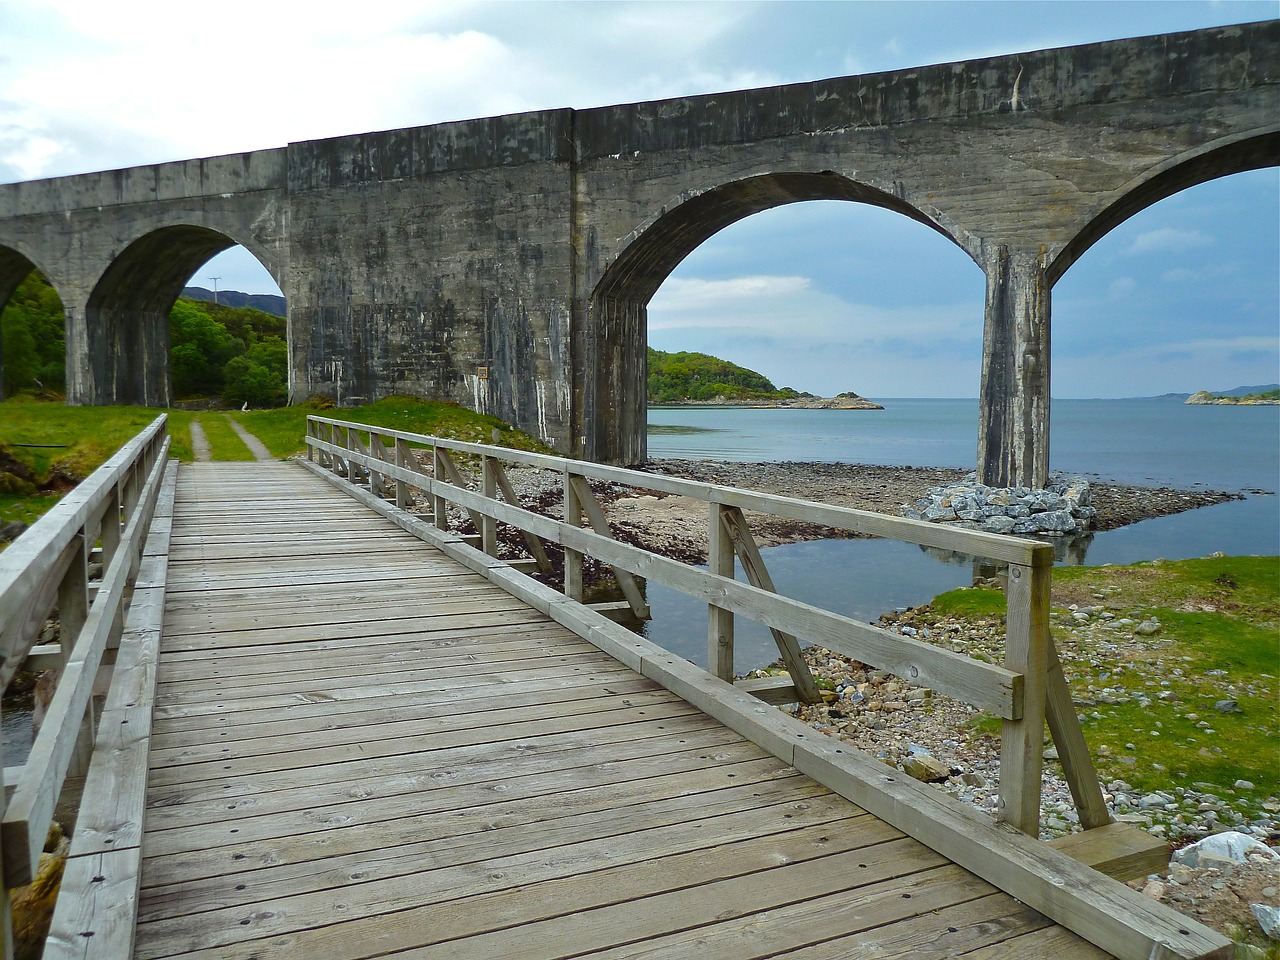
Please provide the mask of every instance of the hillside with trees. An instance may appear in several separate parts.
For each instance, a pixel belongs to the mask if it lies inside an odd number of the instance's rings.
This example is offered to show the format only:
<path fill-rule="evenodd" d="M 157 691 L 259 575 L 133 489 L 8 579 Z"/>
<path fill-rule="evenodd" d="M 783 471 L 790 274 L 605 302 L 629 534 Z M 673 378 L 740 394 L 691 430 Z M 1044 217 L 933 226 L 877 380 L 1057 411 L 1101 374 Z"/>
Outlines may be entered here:
<path fill-rule="evenodd" d="M 720 397 L 730 400 L 757 400 L 780 399 L 799 396 L 798 392 L 790 388 L 779 389 L 763 375 L 725 360 L 707 354 L 692 352 L 671 353 L 648 348 L 648 370 L 647 393 L 649 403 L 658 404 L 713 400 Z"/>
<path fill-rule="evenodd" d="M 170 348 L 173 395 L 179 400 L 220 399 L 230 405 L 260 407 L 280 406 L 287 402 L 288 364 L 285 318 L 261 310 L 183 298 L 176 302 L 170 314 Z M 3 395 L 9 397 L 20 393 L 59 394 L 65 389 L 65 342 L 63 309 L 58 296 L 42 275 L 33 272 L 19 285 L 0 316 L 0 346 L 3 358 Z"/>

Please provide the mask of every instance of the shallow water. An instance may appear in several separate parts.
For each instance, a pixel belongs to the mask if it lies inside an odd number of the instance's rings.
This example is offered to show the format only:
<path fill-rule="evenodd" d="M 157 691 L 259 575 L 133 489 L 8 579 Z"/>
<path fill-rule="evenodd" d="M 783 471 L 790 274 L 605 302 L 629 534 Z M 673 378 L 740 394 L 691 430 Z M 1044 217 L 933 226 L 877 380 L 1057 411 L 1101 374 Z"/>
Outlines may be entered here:
<path fill-rule="evenodd" d="M 1280 484 L 1280 407 L 1187 406 L 1174 399 L 1054 401 L 1051 431 L 1052 469 L 1125 484 L 1242 491 L 1275 491 Z M 704 407 L 651 409 L 649 456 L 745 461 L 822 462 L 968 467 L 976 457 L 977 400 L 884 400 L 885 411 L 778 410 Z M 873 540 L 831 540 L 767 548 L 762 552 L 780 590 L 795 598 L 868 622 L 891 609 L 925 603 L 938 593 L 972 582 L 972 564 L 961 558 L 942 559 L 913 545 Z M 1150 520 L 1098 534 L 1074 545 L 1062 562 L 1101 564 L 1198 557 L 1212 553 L 1273 555 L 1280 552 L 1280 498 L 1251 492 L 1244 499 Z M 649 584 L 648 598 L 655 617 L 644 630 L 649 638 L 695 662 L 706 664 L 706 605 L 658 584 Z M 740 618 L 737 627 L 737 669 L 742 672 L 774 661 L 777 652 L 767 630 Z"/>

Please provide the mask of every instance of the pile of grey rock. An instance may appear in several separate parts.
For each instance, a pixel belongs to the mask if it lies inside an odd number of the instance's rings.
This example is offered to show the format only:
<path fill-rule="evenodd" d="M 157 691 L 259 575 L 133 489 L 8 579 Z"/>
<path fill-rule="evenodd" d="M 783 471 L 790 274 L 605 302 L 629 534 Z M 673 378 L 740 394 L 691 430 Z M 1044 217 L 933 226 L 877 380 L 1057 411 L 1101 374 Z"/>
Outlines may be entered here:
<path fill-rule="evenodd" d="M 1090 528 L 1097 512 L 1090 502 L 1090 484 L 1082 477 L 1054 477 L 1045 489 L 1022 487 L 989 487 L 977 482 L 975 473 L 970 473 L 962 483 L 931 488 L 913 505 L 903 504 L 900 514 L 910 519 L 944 523 L 1000 534 L 1065 536 L 1083 533 Z"/>

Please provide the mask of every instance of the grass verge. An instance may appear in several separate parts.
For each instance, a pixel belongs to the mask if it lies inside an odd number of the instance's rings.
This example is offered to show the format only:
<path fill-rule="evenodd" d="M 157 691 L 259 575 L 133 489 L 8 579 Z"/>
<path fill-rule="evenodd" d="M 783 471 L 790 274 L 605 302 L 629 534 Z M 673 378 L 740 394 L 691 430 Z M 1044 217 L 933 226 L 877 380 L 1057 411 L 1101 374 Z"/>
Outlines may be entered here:
<path fill-rule="evenodd" d="M 1125 566 L 1055 568 L 1050 626 L 1102 779 L 1122 779 L 1141 791 L 1163 790 L 1172 785 L 1212 784 L 1225 797 L 1247 802 L 1280 794 L 1280 686 L 1280 557 L 1216 557 L 1181 561 L 1160 560 Z M 1004 596 L 1000 590 L 978 588 L 940 594 L 929 606 L 930 616 L 965 621 L 968 634 L 1003 632 Z M 977 733 L 997 733 L 998 725 L 983 720 L 974 725 Z"/>
<path fill-rule="evenodd" d="M 190 432 L 192 421 L 200 422 L 209 440 L 214 461 L 253 460 L 252 454 L 231 427 L 223 411 L 201 412 L 128 406 L 71 406 L 61 403 L 18 397 L 0 402 L 0 448 L 26 467 L 34 481 L 17 490 L 0 483 L 0 525 L 15 520 L 30 524 L 52 506 L 74 483 L 88 475 L 161 413 L 168 413 L 171 455 L 187 463 L 193 460 Z M 360 408 L 325 410 L 311 403 L 281 409 L 230 413 L 277 458 L 303 453 L 307 414 L 320 413 L 341 419 L 456 439 L 545 452 L 554 452 L 532 437 L 491 416 L 480 415 L 454 404 L 393 396 Z M 0 465 L 0 480 L 7 476 Z"/>

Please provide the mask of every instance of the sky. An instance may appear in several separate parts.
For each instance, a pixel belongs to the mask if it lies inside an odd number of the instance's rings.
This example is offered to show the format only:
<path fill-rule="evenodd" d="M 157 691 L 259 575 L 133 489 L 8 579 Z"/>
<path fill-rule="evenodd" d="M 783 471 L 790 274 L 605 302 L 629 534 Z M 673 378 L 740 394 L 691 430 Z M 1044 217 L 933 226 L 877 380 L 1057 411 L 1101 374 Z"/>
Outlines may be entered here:
<path fill-rule="evenodd" d="M 903 2 L 559 3 L 372 0 L 368 4 L 225 0 L 214 6 L 146 0 L 0 0 L 0 183 L 281 146 L 289 142 L 530 110 L 594 106 L 811 80 L 1271 18 L 1280 15 L 1279 2 Z M 945 238 L 896 214 L 854 203 L 810 202 L 766 211 L 735 224 L 708 240 L 672 273 L 649 305 L 651 347 L 711 352 L 763 372 L 777 384 L 826 395 L 851 390 L 869 397 L 976 396 L 979 380 L 984 280 L 975 263 Z M 1141 212 L 1095 244 L 1052 290 L 1054 397 L 1140 396 L 1280 382 L 1280 173 L 1273 169 L 1230 177 L 1188 190 Z M 252 292 L 279 292 L 267 272 L 239 247 L 198 269 L 191 284 Z"/>

